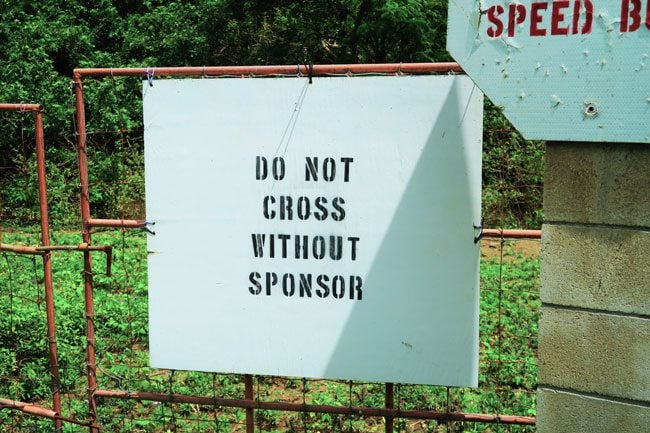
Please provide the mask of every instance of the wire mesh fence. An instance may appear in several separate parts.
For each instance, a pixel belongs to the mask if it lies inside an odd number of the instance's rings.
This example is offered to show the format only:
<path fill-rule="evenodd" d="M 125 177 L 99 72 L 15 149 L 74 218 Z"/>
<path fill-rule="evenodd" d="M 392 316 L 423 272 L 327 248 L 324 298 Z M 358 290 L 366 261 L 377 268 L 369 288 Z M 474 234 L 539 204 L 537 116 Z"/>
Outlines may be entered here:
<path fill-rule="evenodd" d="M 2 330 L 0 336 L 0 390 L 0 397 L 23 402 L 41 398 L 47 401 L 46 406 L 52 404 L 47 397 L 50 393 L 46 333 L 45 306 L 43 292 L 42 264 L 37 260 L 37 256 L 20 255 L 10 252 L 2 252 L 0 256 L 0 326 Z M 0 423 L 6 431 L 26 431 L 39 427 L 39 419 L 25 417 L 14 411 L 0 411 Z M 3 243 L 24 243 L 28 245 L 38 237 L 33 234 L 9 232 L 3 231 Z"/>
<path fill-rule="evenodd" d="M 91 102 L 87 104 L 79 171 L 87 170 L 87 178 L 81 177 L 81 202 L 87 201 L 88 211 L 82 232 L 59 230 L 52 233 L 52 245 L 112 247 L 108 252 L 76 248 L 75 252 L 53 252 L 52 263 L 57 317 L 58 371 L 62 402 L 60 416 L 83 423 L 94 423 L 109 432 L 245 432 L 335 432 L 397 431 L 402 432 L 534 432 L 535 394 L 537 379 L 537 323 L 539 312 L 539 240 L 509 240 L 504 237 L 482 239 L 479 388 L 469 388 L 392 384 L 162 370 L 149 367 L 148 348 L 147 252 L 144 225 L 143 133 L 140 126 L 128 116 L 125 101 L 138 105 L 133 88 L 140 88 L 140 78 L 120 78 L 117 69 L 105 77 L 84 81 L 84 90 Z M 50 407 L 52 393 L 43 298 L 43 267 L 37 257 L 4 252 L 0 254 L 0 307 L 2 334 L 0 365 L 0 397 Z M 0 431 L 54 431 L 56 426 L 51 422 L 16 411 L 0 410 Z M 20 238 L 23 245 L 40 244 L 36 234 L 4 232 L 5 241 Z M 89 427 L 63 421 L 60 427 L 63 432 L 84 431 Z M 526 181 L 517 190 L 539 190 L 540 186 Z M 508 168 L 493 164 L 487 169 L 497 176 Z M 511 214 L 505 213 L 495 226 L 508 225 Z"/>
<path fill-rule="evenodd" d="M 236 375 L 151 369 L 148 365 L 146 266 L 146 235 L 141 232 L 122 230 L 103 230 L 92 235 L 95 243 L 115 245 L 112 277 L 106 277 L 103 257 L 98 252 L 94 274 L 96 351 L 97 367 L 98 424 L 110 431 L 246 431 L 246 396 L 245 377 Z M 398 412 L 415 417 L 394 419 L 394 431 L 487 431 L 520 432 L 535 431 L 532 425 L 495 424 L 446 419 L 446 414 L 464 413 L 500 416 L 508 415 L 529 417 L 535 414 L 537 322 L 539 306 L 537 253 L 540 241 L 516 241 L 485 239 L 483 243 L 481 313 L 480 383 L 478 389 L 395 384 L 394 389 L 394 406 Z M 253 380 L 253 400 L 261 409 L 255 411 L 254 422 L 255 431 L 384 431 L 385 417 L 366 415 L 360 408 L 384 408 L 386 388 L 384 384 L 277 377 L 255 376 Z M 75 368 L 63 369 L 62 381 L 67 399 L 63 402 L 68 416 L 81 419 L 86 417 L 83 341 L 78 341 L 75 355 L 62 365 L 75 364 Z M 77 289 L 61 297 L 77 296 L 74 312 L 62 302 L 57 308 L 61 315 L 76 317 L 77 329 L 83 324 L 82 294 Z M 78 256 L 65 256 L 67 267 L 78 281 L 83 267 Z M 441 419 L 416 419 L 423 414 L 410 412 L 432 412 Z M 323 406 L 341 409 L 343 413 L 325 413 Z M 273 403 L 293 403 L 291 410 Z M 76 431 L 77 427 L 65 426 L 70 431 Z M 67 239 L 63 236 L 58 239 L 64 244 Z M 66 234 L 71 239 L 78 234 Z"/>

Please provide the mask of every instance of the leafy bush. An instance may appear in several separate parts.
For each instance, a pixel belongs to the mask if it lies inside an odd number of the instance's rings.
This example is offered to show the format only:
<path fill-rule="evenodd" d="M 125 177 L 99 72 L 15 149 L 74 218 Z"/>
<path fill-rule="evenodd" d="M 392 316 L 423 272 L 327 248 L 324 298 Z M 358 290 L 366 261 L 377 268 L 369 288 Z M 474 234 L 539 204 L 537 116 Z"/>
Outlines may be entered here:
<path fill-rule="evenodd" d="M 0 102 L 39 102 L 45 105 L 45 127 L 52 220 L 56 226 L 74 226 L 78 220 L 78 184 L 73 115 L 74 103 L 70 83 L 73 67 L 116 67 L 165 65 L 222 65 L 413 62 L 451 60 L 445 49 L 447 1 L 438 0 L 333 0 L 313 2 L 211 0 L 158 2 L 123 2 L 104 0 L 98 2 L 45 0 L 40 2 L 1 2 L 0 9 L 3 19 L 0 23 Z M 143 213 L 141 100 L 139 79 L 106 79 L 86 82 L 85 95 L 92 183 L 102 188 L 91 188 L 94 217 L 136 216 Z M 539 227 L 541 219 L 542 144 L 524 142 L 492 104 L 487 103 L 485 119 L 485 225 Z M 5 224 L 24 225 L 35 220 L 37 201 L 33 166 L 33 128 L 30 116 L 0 115 L 0 184 L 0 215 Z M 110 189 L 117 182 L 124 186 Z"/>

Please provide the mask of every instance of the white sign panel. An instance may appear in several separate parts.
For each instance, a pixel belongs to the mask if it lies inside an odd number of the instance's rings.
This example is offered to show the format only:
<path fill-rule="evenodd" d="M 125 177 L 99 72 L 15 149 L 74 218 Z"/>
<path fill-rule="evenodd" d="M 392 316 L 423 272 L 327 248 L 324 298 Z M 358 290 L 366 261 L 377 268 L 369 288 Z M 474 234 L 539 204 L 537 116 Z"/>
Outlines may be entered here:
<path fill-rule="evenodd" d="M 479 247 L 474 241 L 474 226 L 480 224 L 482 94 L 466 76 L 444 77 L 361 77 L 315 78 L 312 85 L 302 78 L 159 80 L 151 87 L 144 83 L 144 105 L 147 219 L 155 222 L 155 235 L 148 237 L 151 365 L 161 368 L 393 382 L 476 386 L 477 380 L 479 274 Z"/>
<path fill-rule="evenodd" d="M 530 0 L 520 1 L 498 0 L 449 0 L 449 9 L 447 48 L 464 70 L 496 105 L 503 107 L 504 114 L 527 139 L 650 143 L 650 0 Z"/>

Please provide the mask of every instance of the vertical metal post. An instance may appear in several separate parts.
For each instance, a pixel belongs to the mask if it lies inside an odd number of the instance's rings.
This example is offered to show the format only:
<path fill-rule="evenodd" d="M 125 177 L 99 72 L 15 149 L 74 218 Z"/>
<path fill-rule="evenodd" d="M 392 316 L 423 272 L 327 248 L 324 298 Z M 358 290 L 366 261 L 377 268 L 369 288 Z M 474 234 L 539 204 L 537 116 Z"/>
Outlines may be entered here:
<path fill-rule="evenodd" d="M 97 408 L 95 399 L 96 383 L 95 335 L 94 328 L 94 311 L 91 251 L 84 251 L 84 292 L 86 323 L 86 332 L 87 342 L 86 349 L 87 393 L 89 408 L 89 421 L 93 425 L 97 418 Z M 76 104 L 76 111 L 78 156 L 80 183 L 80 197 L 82 224 L 82 235 L 84 243 L 91 244 L 90 228 L 87 223 L 90 217 L 89 184 L 86 139 L 86 129 L 82 82 L 80 74 L 75 73 L 73 79 Z M 97 428 L 90 427 L 90 433 L 98 433 Z"/>
<path fill-rule="evenodd" d="M 394 383 L 385 383 L 385 407 L 388 409 L 394 409 Z M 391 416 L 385 416 L 385 433 L 393 433 L 394 429 L 394 422 L 393 424 L 394 418 Z"/>
<path fill-rule="evenodd" d="M 49 351 L 49 360 L 53 394 L 53 409 L 57 414 L 61 413 L 60 379 L 58 368 L 58 355 L 57 350 L 54 302 L 51 257 L 51 253 L 47 251 L 42 255 L 44 278 L 48 345 Z M 41 230 L 41 245 L 50 247 L 49 222 L 48 205 L 45 164 L 45 153 L 43 123 L 41 110 L 34 111 L 35 121 L 36 154 Z M 61 431 L 63 422 L 59 419 L 54 420 L 57 433 Z"/>
<path fill-rule="evenodd" d="M 252 375 L 248 374 L 244 375 L 245 387 L 245 397 L 247 400 L 254 401 L 254 396 L 253 379 Z M 254 433 L 254 408 L 246 408 L 246 433 Z"/>

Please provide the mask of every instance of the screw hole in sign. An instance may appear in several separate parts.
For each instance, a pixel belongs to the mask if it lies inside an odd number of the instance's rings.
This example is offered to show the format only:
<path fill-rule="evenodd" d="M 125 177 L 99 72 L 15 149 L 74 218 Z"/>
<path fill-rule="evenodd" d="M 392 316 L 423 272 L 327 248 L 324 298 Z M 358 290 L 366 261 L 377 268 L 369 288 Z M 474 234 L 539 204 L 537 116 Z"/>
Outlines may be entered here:
<path fill-rule="evenodd" d="M 598 109 L 596 104 L 592 102 L 588 102 L 590 103 L 585 103 L 584 114 L 588 117 L 595 117 L 598 113 Z"/>

